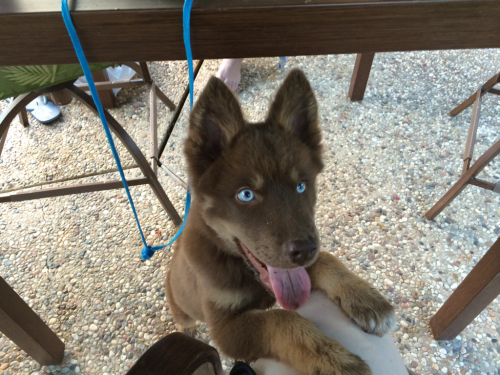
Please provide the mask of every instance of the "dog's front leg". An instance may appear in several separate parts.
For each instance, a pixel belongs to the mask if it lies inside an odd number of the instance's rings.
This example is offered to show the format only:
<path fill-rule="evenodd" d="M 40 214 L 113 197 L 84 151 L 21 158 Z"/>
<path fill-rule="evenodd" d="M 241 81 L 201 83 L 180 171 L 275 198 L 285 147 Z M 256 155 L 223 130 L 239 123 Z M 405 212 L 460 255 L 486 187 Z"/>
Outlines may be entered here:
<path fill-rule="evenodd" d="M 311 280 L 312 289 L 320 290 L 326 293 L 329 299 L 339 304 L 343 311 L 357 323 L 361 328 L 367 332 L 376 334 L 382 336 L 393 329 L 396 323 L 396 320 L 393 306 L 386 300 L 384 296 L 369 283 L 349 270 L 339 259 L 329 253 L 321 252 L 317 260 L 308 270 Z"/>
<path fill-rule="evenodd" d="M 368 375 L 372 374 L 368 365 L 359 357 L 351 353 L 336 341 L 325 336 L 309 321 L 294 312 L 281 310 L 252 310 L 234 315 L 230 315 L 217 309 L 212 309 L 208 323 L 211 337 L 221 352 L 230 357 L 237 359 L 243 359 L 250 362 L 260 358 L 268 358 L 277 360 L 291 367 L 301 375 Z"/>

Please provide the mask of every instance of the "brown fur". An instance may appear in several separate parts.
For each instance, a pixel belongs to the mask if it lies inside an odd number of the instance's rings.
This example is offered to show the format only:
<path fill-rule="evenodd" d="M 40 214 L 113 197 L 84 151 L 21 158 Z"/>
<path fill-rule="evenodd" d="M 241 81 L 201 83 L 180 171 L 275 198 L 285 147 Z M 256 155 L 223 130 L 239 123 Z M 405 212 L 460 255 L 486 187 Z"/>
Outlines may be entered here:
<path fill-rule="evenodd" d="M 322 374 L 366 375 L 372 373 L 364 361 L 318 331 L 314 325 L 294 312 L 278 309 L 268 310 L 275 302 L 275 298 L 266 290 L 238 246 L 237 240 L 242 241 L 260 261 L 277 268 L 291 268 L 296 267 L 285 253 L 288 241 L 309 239 L 319 246 L 318 232 L 314 224 L 316 196 L 316 177 L 323 167 L 317 103 L 309 83 L 301 71 L 293 69 L 278 91 L 264 123 L 246 124 L 236 97 L 219 79 L 211 78 L 192 111 L 188 138 L 185 147 L 193 200 L 184 231 L 178 241 L 166 282 L 167 296 L 173 317 L 182 329 L 193 329 L 196 319 L 207 322 L 213 340 L 225 355 L 250 361 L 260 358 L 272 358 L 287 364 L 303 375 Z M 331 254 L 317 252 L 305 265 L 311 278 L 312 288 L 322 290 L 365 330 L 381 335 L 391 329 L 395 319 L 392 306 L 369 284 L 351 272 Z M 235 197 L 242 188 L 253 189 L 257 199 L 248 203 L 239 202 Z M 299 195 L 295 189 L 300 181 L 306 182 L 306 191 Z"/>

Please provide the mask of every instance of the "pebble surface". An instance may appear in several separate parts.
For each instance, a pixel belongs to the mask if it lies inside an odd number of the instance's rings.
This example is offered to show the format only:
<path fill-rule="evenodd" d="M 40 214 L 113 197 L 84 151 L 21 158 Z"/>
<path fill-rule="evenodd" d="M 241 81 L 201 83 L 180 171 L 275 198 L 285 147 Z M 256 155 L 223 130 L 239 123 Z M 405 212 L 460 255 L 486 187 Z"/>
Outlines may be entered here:
<path fill-rule="evenodd" d="M 460 176 L 471 109 L 452 119 L 447 113 L 497 72 L 491 68 L 500 65 L 500 51 L 494 50 L 377 53 L 363 102 L 351 103 L 346 96 L 354 63 L 355 55 L 291 57 L 283 70 L 277 69 L 277 59 L 247 59 L 243 65 L 243 80 L 237 93 L 248 121 L 263 121 L 273 94 L 289 69 L 299 66 L 309 77 L 319 103 L 325 150 L 325 168 L 318 180 L 317 222 L 324 250 L 333 252 L 352 270 L 371 282 L 395 305 L 399 324 L 393 336 L 406 365 L 418 374 L 500 374 L 499 318 L 500 310 L 498 297 L 453 341 L 435 342 L 428 326 L 430 319 L 499 236 L 500 201 L 498 194 L 470 186 L 432 222 L 422 216 Z M 67 345 L 62 365 L 41 367 L 0 332 L 0 374 L 124 374 L 157 339 L 177 329 L 170 315 L 163 282 L 171 255 L 170 249 L 157 252 L 149 262 L 140 260 L 141 241 L 126 197 L 121 189 L 0 205 L 0 274 Z M 114 162 L 98 119 L 80 103 L 60 107 L 64 116 L 53 125 L 45 126 L 30 118 L 30 126 L 25 129 L 15 119 L 0 159 L 0 194 L 10 189 L 115 168 Z M 148 95 L 144 87 L 135 87 L 118 93 L 118 107 L 110 111 L 131 135 L 146 156 L 149 151 Z M 177 232 L 148 186 L 130 188 L 147 241 L 160 245 Z M 177 104 L 187 82 L 187 67 L 185 61 L 150 63 L 152 75 L 161 89 Z M 500 105 L 498 96 L 485 96 L 476 145 L 476 157 L 500 138 Z M 187 102 L 161 160 L 182 178 L 186 178 L 182 141 L 185 137 L 189 107 Z M 159 180 L 179 213 L 184 211 L 185 190 L 159 170 Z M 206 61 L 195 84 L 196 97 L 209 77 L 215 73 L 220 61 Z M 479 177 L 496 183 L 500 180 L 499 160 L 491 163 Z M 159 136 L 163 134 L 173 113 L 159 104 Z M 82 183 L 118 179 L 117 172 L 76 181 Z M 211 343 L 206 325 L 201 323 L 196 337 Z M 123 166 L 134 162 L 117 140 Z M 125 171 L 129 179 L 142 176 L 137 168 Z M 228 372 L 234 361 L 223 358 L 223 368 Z M 0 102 L 0 112 L 8 105 Z"/>

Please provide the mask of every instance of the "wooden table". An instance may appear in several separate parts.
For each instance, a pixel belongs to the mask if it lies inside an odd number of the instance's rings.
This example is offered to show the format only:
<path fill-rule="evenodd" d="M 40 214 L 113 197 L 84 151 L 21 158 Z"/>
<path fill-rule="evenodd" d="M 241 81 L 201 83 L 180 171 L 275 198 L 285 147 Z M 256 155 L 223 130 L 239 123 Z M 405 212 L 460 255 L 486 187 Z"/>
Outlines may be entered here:
<path fill-rule="evenodd" d="M 191 34 L 194 59 L 285 56 L 358 53 L 349 94 L 350 100 L 362 100 L 375 52 L 500 47 L 500 1 L 494 0 L 195 0 L 192 12 Z M 185 58 L 182 34 L 182 0 L 72 0 L 73 19 L 89 62 L 181 60 Z M 60 0 L 1 0 L 0 5 L 0 66 L 78 63 L 60 13 Z M 37 30 L 35 38 L 32 30 Z"/>
<path fill-rule="evenodd" d="M 500 47 L 500 2 L 496 0 L 195 0 L 192 12 L 191 32 L 194 59 L 308 55 L 373 52 Z M 71 0 L 70 5 L 76 4 L 73 20 L 89 62 L 180 60 L 185 59 L 182 31 L 182 0 Z M 46 64 L 78 63 L 60 13 L 60 0 L 1 0 L 0 5 L 0 66 Z"/>
<path fill-rule="evenodd" d="M 478 48 L 500 48 L 500 1 L 496 0 L 195 0 L 192 14 L 191 29 L 193 57 L 199 59 L 335 54 L 358 53 L 350 91 L 351 99 L 362 98 L 375 52 Z M 177 60 L 186 59 L 182 36 L 182 0 L 72 0 L 74 23 L 89 62 Z M 78 63 L 60 13 L 60 0 L 0 0 L 0 66 Z M 0 278 L 0 329 L 37 360 L 45 364 L 55 363 L 62 358 L 62 342 L 40 321 L 35 323 L 31 309 Z"/>

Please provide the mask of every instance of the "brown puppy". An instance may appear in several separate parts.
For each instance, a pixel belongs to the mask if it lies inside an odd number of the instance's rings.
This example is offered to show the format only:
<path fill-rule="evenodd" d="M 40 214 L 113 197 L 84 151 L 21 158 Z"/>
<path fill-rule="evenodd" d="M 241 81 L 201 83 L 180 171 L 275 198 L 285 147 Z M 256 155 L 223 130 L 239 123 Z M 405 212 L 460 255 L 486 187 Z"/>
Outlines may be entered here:
<path fill-rule="evenodd" d="M 314 325 L 292 311 L 307 302 L 311 289 L 321 290 L 366 331 L 383 335 L 395 325 L 394 309 L 383 296 L 367 282 L 351 272 L 332 254 L 319 251 L 318 232 L 314 224 L 316 193 L 316 177 L 323 167 L 317 103 L 308 80 L 300 70 L 293 70 L 280 87 L 265 122 L 254 124 L 245 122 L 238 101 L 230 90 L 217 78 L 211 78 L 191 113 L 189 133 L 185 148 L 189 169 L 190 187 L 193 199 L 185 229 L 178 241 L 166 282 L 167 295 L 172 315 L 181 330 L 194 329 L 196 320 L 207 321 L 212 339 L 226 356 L 251 361 L 261 358 L 273 358 L 286 364 L 305 375 L 365 375 L 372 373 L 364 361 L 318 331 Z M 277 300 L 284 309 L 269 309 Z"/>

